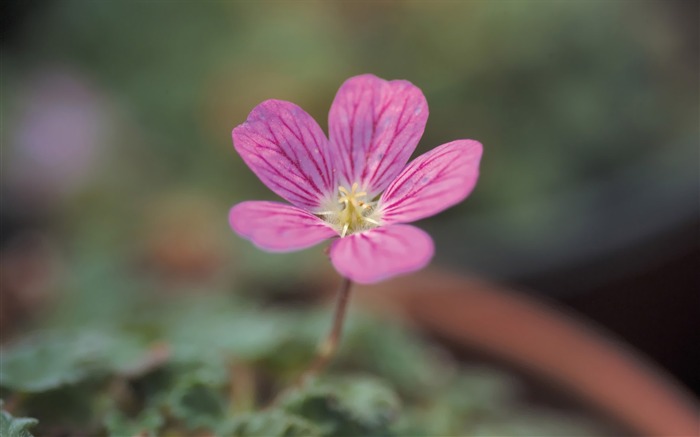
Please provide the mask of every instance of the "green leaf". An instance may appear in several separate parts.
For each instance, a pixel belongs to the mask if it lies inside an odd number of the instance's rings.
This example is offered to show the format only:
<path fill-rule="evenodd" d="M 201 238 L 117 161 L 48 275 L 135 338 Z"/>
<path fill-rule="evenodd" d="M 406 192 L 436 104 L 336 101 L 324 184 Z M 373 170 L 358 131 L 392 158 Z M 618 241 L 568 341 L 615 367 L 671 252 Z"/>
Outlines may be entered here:
<path fill-rule="evenodd" d="M 172 416 L 182 421 L 188 429 L 192 430 L 200 428 L 215 428 L 224 418 L 226 411 L 226 403 L 221 391 L 217 388 L 192 378 L 182 378 L 164 398 L 163 406 L 167 408 Z"/>
<path fill-rule="evenodd" d="M 317 425 L 327 436 L 342 435 L 390 435 L 390 426 L 398 415 L 399 407 L 399 402 L 396 394 L 377 379 L 365 377 L 346 377 L 325 381 L 311 381 L 307 387 L 300 390 L 290 392 L 282 399 L 280 404 L 285 411 L 307 419 Z"/>
<path fill-rule="evenodd" d="M 220 432 L 221 435 L 229 435 L 235 437 L 257 437 L 261 436 L 270 437 L 322 437 L 326 435 L 322 432 L 320 428 L 310 421 L 298 416 L 290 414 L 279 409 L 243 415 L 237 418 L 225 429 Z"/>
<path fill-rule="evenodd" d="M 134 373 L 142 364 L 143 358 L 148 356 L 149 350 L 145 342 L 131 336 L 126 332 L 90 330 L 90 332 L 71 332 L 47 331 L 39 332 L 3 350 L 0 356 L 0 386 L 23 392 L 42 392 L 78 383 L 92 377 L 99 377 L 114 373 Z"/>
<path fill-rule="evenodd" d="M 233 356 L 239 359 L 256 359 L 275 350 L 279 343 L 280 333 L 285 331 L 285 326 L 281 326 L 279 318 L 273 313 L 264 311 L 239 302 L 233 302 L 222 297 L 191 300 L 184 299 L 172 305 L 160 321 L 166 341 L 171 345 L 176 359 L 186 361 L 205 361 L 221 360 L 223 356 Z"/>
<path fill-rule="evenodd" d="M 3 350 L 0 356 L 0 386 L 26 392 L 40 392 L 79 382 L 89 376 L 100 372 L 102 359 L 100 352 L 101 347 L 98 339 L 93 336 L 79 336 L 75 338 L 70 338 L 48 332 L 43 332 Z"/>
<path fill-rule="evenodd" d="M 156 408 L 145 408 L 136 418 L 130 418 L 121 412 L 116 410 L 109 411 L 104 418 L 104 425 L 110 436 L 116 437 L 133 436 L 140 435 L 151 437 L 156 437 L 161 427 L 165 424 L 165 420 L 160 411 Z"/>
<path fill-rule="evenodd" d="M 158 434 L 162 426 L 173 421 L 187 430 L 214 429 L 223 422 L 227 413 L 225 391 L 228 376 L 223 361 L 191 364 L 172 363 L 158 370 L 131 382 L 132 393 L 138 393 L 138 402 L 143 406 L 138 413 L 130 411 L 129 405 L 122 405 L 111 399 L 108 405 L 108 413 L 104 420 L 105 427 L 115 435 L 125 435 L 131 433 L 146 432 Z"/>
<path fill-rule="evenodd" d="M 8 412 L 3 409 L 0 413 L 0 436 L 5 437 L 34 437 L 27 429 L 38 424 L 38 420 L 31 418 L 15 418 Z M 0 408 L 2 405 L 2 401 L 0 401 Z"/>

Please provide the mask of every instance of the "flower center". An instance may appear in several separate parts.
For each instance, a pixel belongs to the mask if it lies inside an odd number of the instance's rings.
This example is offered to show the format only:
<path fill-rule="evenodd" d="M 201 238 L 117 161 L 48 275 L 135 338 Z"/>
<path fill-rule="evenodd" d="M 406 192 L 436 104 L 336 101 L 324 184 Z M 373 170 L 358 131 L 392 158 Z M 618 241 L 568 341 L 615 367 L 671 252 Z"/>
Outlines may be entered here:
<path fill-rule="evenodd" d="M 367 193 L 363 191 L 358 191 L 359 184 L 354 182 L 349 191 L 344 185 L 338 188 L 337 204 L 331 205 L 328 211 L 317 213 L 326 221 L 334 226 L 338 231 L 342 237 L 352 233 L 372 228 L 379 225 L 375 212 L 375 202 L 371 202 L 366 201 Z"/>

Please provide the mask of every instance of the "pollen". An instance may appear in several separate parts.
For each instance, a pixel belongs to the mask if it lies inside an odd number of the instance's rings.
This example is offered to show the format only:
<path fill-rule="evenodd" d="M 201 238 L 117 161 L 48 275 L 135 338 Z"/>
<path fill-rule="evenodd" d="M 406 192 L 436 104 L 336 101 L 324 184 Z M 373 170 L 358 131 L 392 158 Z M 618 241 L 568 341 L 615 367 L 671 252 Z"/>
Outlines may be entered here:
<path fill-rule="evenodd" d="M 359 191 L 359 185 L 356 181 L 348 190 L 345 186 L 338 186 L 337 200 L 325 210 L 316 214 L 334 226 L 339 232 L 341 237 L 357 232 L 378 226 L 380 222 L 375 210 L 376 202 L 367 199 L 367 191 Z"/>

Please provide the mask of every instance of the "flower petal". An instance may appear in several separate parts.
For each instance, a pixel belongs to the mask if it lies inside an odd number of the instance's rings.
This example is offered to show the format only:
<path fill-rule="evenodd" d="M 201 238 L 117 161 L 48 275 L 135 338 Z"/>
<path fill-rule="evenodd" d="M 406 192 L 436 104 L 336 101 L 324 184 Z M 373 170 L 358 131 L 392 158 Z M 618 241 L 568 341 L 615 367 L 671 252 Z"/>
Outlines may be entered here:
<path fill-rule="evenodd" d="M 434 245 L 430 236 L 422 230 L 410 225 L 393 225 L 385 227 L 381 227 L 335 240 L 332 244 L 330 251 L 331 260 L 336 269 L 344 276 L 356 282 L 364 284 L 375 283 L 399 275 L 419 270 L 428 264 L 434 253 Z"/>
<path fill-rule="evenodd" d="M 316 210 L 337 189 L 327 140 L 322 130 L 309 114 L 293 103 L 276 100 L 266 100 L 253 109 L 245 122 L 234 129 L 232 135 L 235 148 L 252 171 L 274 192 L 296 206 L 310 210 Z"/>
<path fill-rule="evenodd" d="M 410 163 L 383 193 L 378 206 L 384 224 L 410 222 L 430 216 L 458 203 L 467 197 L 473 189 L 478 178 L 480 161 L 482 154 L 482 144 L 473 140 L 457 140 L 438 147 L 420 156 Z"/>
<path fill-rule="evenodd" d="M 348 186 L 357 181 L 362 190 L 368 192 L 370 198 L 381 192 L 399 173 L 411 156 L 423 133 L 428 117 L 428 105 L 421 91 L 411 83 L 403 80 L 386 81 L 369 74 L 349 78 L 340 88 L 331 107 L 329 115 L 329 130 L 330 144 L 335 165 L 340 173 L 340 182 Z"/>
<path fill-rule="evenodd" d="M 339 235 L 336 231 L 316 216 L 296 207 L 277 202 L 261 201 L 247 201 L 235 205 L 229 212 L 229 223 L 233 230 L 243 237 L 248 239 L 262 249 L 277 252 L 285 252 L 303 249 L 314 245 L 324 240 Z"/>

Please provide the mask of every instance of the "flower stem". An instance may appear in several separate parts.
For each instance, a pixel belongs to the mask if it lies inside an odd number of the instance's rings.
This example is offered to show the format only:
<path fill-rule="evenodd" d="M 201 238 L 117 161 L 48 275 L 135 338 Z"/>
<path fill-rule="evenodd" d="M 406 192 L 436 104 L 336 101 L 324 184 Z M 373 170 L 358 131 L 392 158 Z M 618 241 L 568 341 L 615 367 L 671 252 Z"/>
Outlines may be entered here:
<path fill-rule="evenodd" d="M 338 298 L 335 310 L 332 328 L 326 338 L 319 346 L 316 357 L 310 366 L 303 374 L 300 382 L 303 383 L 309 378 L 318 374 L 328 365 L 337 349 L 341 337 L 343 324 L 348 304 L 352 281 L 347 278 L 343 278 L 338 294 Z"/>

